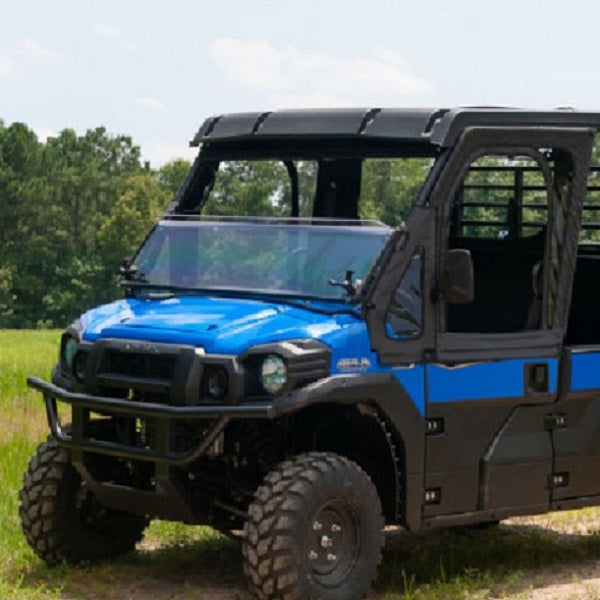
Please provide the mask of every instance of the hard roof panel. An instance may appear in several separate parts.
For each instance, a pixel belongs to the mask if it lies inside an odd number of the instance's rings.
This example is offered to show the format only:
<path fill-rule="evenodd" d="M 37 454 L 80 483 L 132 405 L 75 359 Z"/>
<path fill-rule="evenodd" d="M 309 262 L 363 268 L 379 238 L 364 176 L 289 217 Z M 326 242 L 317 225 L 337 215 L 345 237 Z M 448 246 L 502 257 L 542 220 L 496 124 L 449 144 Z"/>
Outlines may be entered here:
<path fill-rule="evenodd" d="M 257 131 L 258 136 L 278 135 L 301 136 L 323 135 L 334 136 L 354 135 L 359 134 L 363 120 L 369 109 L 360 109 L 284 110 L 270 113 L 265 119 Z"/>
<path fill-rule="evenodd" d="M 445 112 L 444 110 L 422 108 L 424 109 L 383 109 L 376 112 L 365 126 L 364 135 L 368 137 L 376 137 L 393 138 L 407 140 L 413 140 L 426 141 L 431 127 L 431 124 Z"/>
<path fill-rule="evenodd" d="M 200 143 L 207 139 L 231 138 L 245 136 L 252 134 L 257 123 L 264 113 L 254 112 L 252 113 L 237 113 L 210 118 L 205 121 L 194 138 L 193 143 Z"/>
<path fill-rule="evenodd" d="M 365 108 L 286 110 L 271 112 L 237 113 L 208 118 L 201 126 L 193 141 L 193 145 L 220 140 L 284 138 L 339 137 L 370 139 L 382 139 L 429 143 L 433 145 L 446 147 L 454 145 L 460 135 L 467 127 L 480 126 L 502 126 L 507 127 L 536 126 L 590 127 L 600 129 L 600 112 L 582 112 L 570 110 L 558 110 L 540 111 L 504 108 L 485 108 L 426 109 L 394 108 L 389 109 Z"/>

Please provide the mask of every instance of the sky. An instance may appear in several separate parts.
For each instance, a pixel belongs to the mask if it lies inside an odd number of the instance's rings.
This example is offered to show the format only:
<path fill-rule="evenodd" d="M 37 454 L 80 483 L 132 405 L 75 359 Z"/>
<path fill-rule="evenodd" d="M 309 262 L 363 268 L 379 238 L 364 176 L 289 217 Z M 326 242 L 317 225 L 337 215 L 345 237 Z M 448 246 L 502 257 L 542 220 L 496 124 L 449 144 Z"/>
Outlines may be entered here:
<path fill-rule="evenodd" d="M 141 148 L 143 157 L 157 167 L 177 157 L 192 159 L 195 153 L 187 144 L 206 117 L 227 112 L 263 111 L 284 108 L 349 106 L 390 107 L 509 106 L 544 108 L 569 106 L 582 109 L 600 109 L 600 2 L 589 0 L 326 0 L 50 0 L 4 0 L 0 25 L 0 119 L 7 125 L 16 121 L 25 122 L 43 140 L 69 127 L 82 134 L 88 129 L 104 125 L 111 134 L 129 134 Z"/>

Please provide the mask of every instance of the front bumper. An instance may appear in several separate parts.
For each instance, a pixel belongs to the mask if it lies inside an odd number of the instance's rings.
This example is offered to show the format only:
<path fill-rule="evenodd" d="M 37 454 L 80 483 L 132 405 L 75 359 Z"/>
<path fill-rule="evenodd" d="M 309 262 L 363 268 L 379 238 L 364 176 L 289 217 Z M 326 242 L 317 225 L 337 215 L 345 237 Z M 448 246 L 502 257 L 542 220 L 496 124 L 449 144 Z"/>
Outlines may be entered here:
<path fill-rule="evenodd" d="M 53 436 L 61 446 L 69 449 L 72 463 L 102 505 L 112 509 L 191 523 L 209 523 L 206 510 L 198 508 L 198 504 L 190 494 L 183 472 L 197 460 L 206 455 L 217 455 L 225 434 L 224 430 L 229 421 L 251 419 L 277 419 L 316 404 L 331 402 L 343 404 L 364 402 L 382 395 L 396 380 L 389 374 L 371 374 L 337 375 L 326 377 L 272 399 L 229 405 L 222 404 L 186 406 L 152 403 L 73 392 L 35 377 L 27 378 L 28 385 L 43 394 L 50 428 Z M 112 456 L 122 464 L 139 462 L 148 465 L 151 473 L 149 483 L 141 485 L 134 483 L 115 483 L 96 476 L 90 466 L 94 464 L 93 455 Z M 154 437 L 150 442 L 140 443 L 133 440 L 114 441 L 115 436 L 104 436 L 102 427 L 93 427 L 108 420 L 136 423 L 143 419 L 153 424 Z M 185 425 L 197 423 L 204 434 L 184 451 L 176 451 L 178 422 Z M 62 427 L 58 410 L 59 404 L 71 406 L 71 423 L 69 427 Z"/>
<path fill-rule="evenodd" d="M 283 412 L 282 407 L 276 407 L 273 402 L 267 401 L 237 405 L 225 405 L 177 406 L 162 404 L 139 402 L 115 398 L 95 396 L 72 392 L 36 377 L 28 377 L 27 384 L 42 393 L 45 401 L 48 423 L 52 434 L 61 445 L 76 450 L 87 451 L 129 459 L 166 463 L 174 465 L 184 465 L 192 462 L 207 452 L 230 419 L 274 419 Z M 155 448 L 138 447 L 111 441 L 99 440 L 86 434 L 86 425 L 90 411 L 98 414 L 151 420 L 155 423 L 157 434 Z M 200 445 L 192 450 L 184 452 L 175 452 L 171 450 L 170 423 L 177 420 L 197 421 L 204 420 L 212 423 L 209 432 Z M 59 401 L 72 406 L 72 422 L 68 430 L 61 425 L 58 408 Z"/>
<path fill-rule="evenodd" d="M 243 419 L 276 419 L 315 404 L 331 402 L 352 404 L 378 398 L 398 382 L 388 373 L 372 373 L 329 376 L 272 399 L 231 405 L 222 404 L 187 406 L 151 403 L 71 392 L 58 386 L 35 377 L 28 377 L 27 384 L 42 393 L 45 401 L 48 421 L 52 434 L 61 445 L 70 449 L 75 456 L 81 457 L 81 453 L 88 452 L 133 460 L 147 461 L 162 465 L 186 466 L 209 452 L 229 421 Z M 156 434 L 152 447 L 97 439 L 88 426 L 91 418 L 90 412 L 96 415 L 150 420 L 154 423 Z M 202 440 L 193 448 L 182 452 L 173 450 L 173 422 L 204 422 L 206 432 Z M 61 425 L 58 408 L 59 403 L 72 406 L 71 424 L 68 429 Z"/>

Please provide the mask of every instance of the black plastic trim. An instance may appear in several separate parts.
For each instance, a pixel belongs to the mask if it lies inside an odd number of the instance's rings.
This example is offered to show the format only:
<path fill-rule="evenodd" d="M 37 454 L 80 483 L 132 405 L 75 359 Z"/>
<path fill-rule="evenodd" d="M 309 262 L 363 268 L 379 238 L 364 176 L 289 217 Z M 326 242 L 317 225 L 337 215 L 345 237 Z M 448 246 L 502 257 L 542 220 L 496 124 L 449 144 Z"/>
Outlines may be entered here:
<path fill-rule="evenodd" d="M 204 454 L 228 422 L 233 419 L 275 419 L 321 403 L 334 402 L 343 404 L 372 403 L 384 413 L 402 444 L 405 472 L 400 475 L 406 483 L 403 522 L 412 530 L 420 529 L 423 494 L 424 445 L 426 425 L 424 419 L 399 381 L 390 373 L 335 375 L 315 382 L 270 401 L 246 403 L 235 405 L 174 406 L 103 397 L 71 392 L 35 377 L 28 378 L 27 384 L 44 395 L 49 425 L 52 433 L 61 445 L 71 449 L 163 464 L 185 465 L 194 461 Z M 83 434 L 84 427 L 74 428 L 70 433 L 61 427 L 57 406 L 58 401 L 68 404 L 83 418 L 90 412 L 136 418 L 155 419 L 162 424 L 160 428 L 165 438 L 160 441 L 160 448 L 169 448 L 169 422 L 173 420 L 214 419 L 209 434 L 197 448 L 183 453 L 144 448 L 86 438 Z"/>

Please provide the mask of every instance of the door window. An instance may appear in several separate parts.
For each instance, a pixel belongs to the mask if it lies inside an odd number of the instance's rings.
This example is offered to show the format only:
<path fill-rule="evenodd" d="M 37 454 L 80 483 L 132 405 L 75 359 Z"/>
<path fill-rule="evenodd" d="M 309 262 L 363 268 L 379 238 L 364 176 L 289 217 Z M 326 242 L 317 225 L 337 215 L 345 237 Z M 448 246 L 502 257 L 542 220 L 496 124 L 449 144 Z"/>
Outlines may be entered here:
<path fill-rule="evenodd" d="M 404 274 L 394 293 L 386 315 L 386 335 L 393 339 L 403 339 L 419 337 L 422 331 L 423 321 L 422 279 L 423 261 L 423 249 L 419 248 L 412 257 Z"/>
<path fill-rule="evenodd" d="M 541 149 L 535 151 L 512 154 L 502 153 L 486 153 L 471 162 L 451 206 L 449 247 L 469 249 L 473 260 L 475 291 L 473 302 L 463 305 L 448 304 L 446 308 L 446 331 L 468 333 L 504 333 L 552 328 L 559 277 L 561 251 L 565 241 L 566 217 L 572 172 L 570 156 L 558 150 Z"/>

